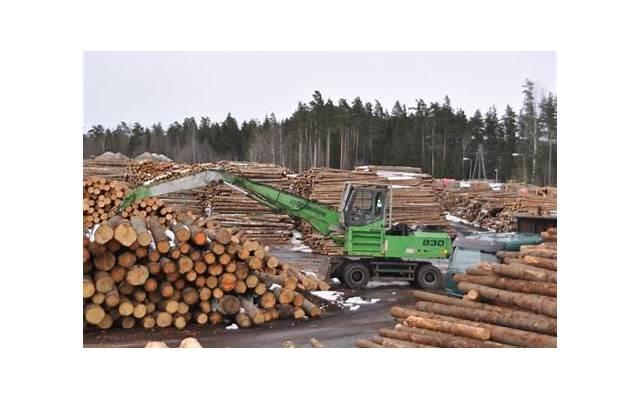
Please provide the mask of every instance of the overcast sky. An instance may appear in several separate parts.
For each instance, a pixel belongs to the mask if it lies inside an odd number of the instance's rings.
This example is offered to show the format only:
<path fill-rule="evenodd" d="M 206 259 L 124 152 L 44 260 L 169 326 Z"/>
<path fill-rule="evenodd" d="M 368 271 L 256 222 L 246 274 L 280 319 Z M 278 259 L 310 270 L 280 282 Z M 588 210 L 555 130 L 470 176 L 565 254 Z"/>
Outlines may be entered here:
<path fill-rule="evenodd" d="M 314 90 L 319 90 L 325 99 L 330 98 L 336 103 L 339 98 L 352 99 L 359 95 L 364 102 L 378 100 L 389 111 L 396 100 L 413 107 L 416 98 L 422 98 L 427 102 L 440 101 L 448 94 L 455 109 L 461 108 L 469 115 L 479 108 L 483 112 L 495 104 L 500 115 L 508 103 L 518 110 L 522 101 L 521 87 L 527 77 L 547 91 L 556 92 L 556 56 L 554 52 L 417 52 L 413 53 L 383 52 L 374 53 L 354 52 L 307 53 L 303 52 L 239 52 L 235 53 L 201 52 L 86 52 L 84 58 L 84 131 L 97 124 L 112 128 L 121 121 L 138 122 L 145 126 L 159 121 L 166 127 L 175 120 L 181 121 L 187 116 L 208 116 L 214 121 L 222 121 L 229 112 L 240 121 L 254 118 L 263 119 L 266 114 L 274 112 L 278 120 L 287 117 L 295 110 L 299 101 L 308 102 Z"/>

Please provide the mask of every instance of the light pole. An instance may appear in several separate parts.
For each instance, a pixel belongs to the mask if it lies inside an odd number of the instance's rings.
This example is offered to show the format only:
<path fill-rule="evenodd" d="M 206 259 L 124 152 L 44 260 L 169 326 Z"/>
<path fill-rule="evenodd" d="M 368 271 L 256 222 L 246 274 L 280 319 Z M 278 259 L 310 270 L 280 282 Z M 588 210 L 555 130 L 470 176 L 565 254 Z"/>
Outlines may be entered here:
<path fill-rule="evenodd" d="M 496 169 L 494 169 L 496 176 L 495 181 L 497 184 L 498 180 L 498 171 L 499 171 L 497 167 Z"/>
<path fill-rule="evenodd" d="M 525 157 L 523 154 L 519 153 L 512 153 L 513 158 L 514 157 L 518 157 L 518 156 L 522 157 L 523 164 L 522 168 L 523 178 L 523 183 L 526 184 L 525 174 L 526 172 Z"/>
<path fill-rule="evenodd" d="M 465 165 L 465 161 L 467 161 L 471 162 L 471 159 L 467 157 L 463 157 L 462 161 L 463 163 L 463 173 L 466 172 L 464 167 Z M 464 176 L 463 177 L 464 179 Z"/>

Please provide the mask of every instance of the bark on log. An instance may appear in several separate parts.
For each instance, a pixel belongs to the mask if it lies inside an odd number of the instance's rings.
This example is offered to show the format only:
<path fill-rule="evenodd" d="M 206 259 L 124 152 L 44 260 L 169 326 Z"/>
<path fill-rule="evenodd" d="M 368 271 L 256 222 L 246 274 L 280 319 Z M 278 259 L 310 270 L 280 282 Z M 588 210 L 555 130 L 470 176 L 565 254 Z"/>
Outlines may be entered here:
<path fill-rule="evenodd" d="M 264 314 L 255 306 L 251 300 L 244 298 L 241 300 L 241 304 L 247 314 L 255 325 L 262 325 L 265 321 Z"/>
<path fill-rule="evenodd" d="M 548 269 L 555 271 L 557 270 L 557 261 L 553 259 L 545 258 L 531 255 L 527 255 L 523 257 L 522 263 L 540 268 Z"/>
<path fill-rule="evenodd" d="M 433 346 L 426 345 L 411 341 L 399 339 L 399 337 L 408 337 L 401 333 L 393 330 L 387 329 L 380 329 L 378 334 L 384 333 L 386 336 L 379 338 L 377 337 L 373 338 L 373 341 L 377 342 L 384 347 L 391 348 L 418 348 L 431 347 Z"/>
<path fill-rule="evenodd" d="M 536 294 L 553 297 L 556 297 L 557 293 L 557 285 L 549 282 L 544 282 L 514 279 L 494 276 L 479 276 L 463 274 L 455 274 L 453 277 L 454 281 L 459 282 L 468 282 L 500 289 L 529 294 Z"/>
<path fill-rule="evenodd" d="M 404 324 L 398 324 L 395 326 L 395 330 L 409 335 L 420 343 L 426 344 L 436 347 L 459 348 L 497 348 L 512 347 L 508 345 L 487 340 L 482 340 L 454 335 L 442 332 L 435 331 L 407 325 L 405 320 Z"/>
<path fill-rule="evenodd" d="M 522 312 L 506 309 L 501 307 L 501 311 L 471 308 L 427 302 L 417 302 L 416 305 L 417 310 L 474 321 L 504 326 L 516 329 L 520 329 L 529 331 L 555 335 L 557 332 L 557 323 L 554 319 L 542 316 L 543 318 L 524 316 Z"/>
<path fill-rule="evenodd" d="M 457 287 L 465 293 L 471 290 L 475 290 L 484 298 L 520 307 L 534 312 L 552 317 L 557 317 L 557 302 L 553 298 L 546 296 L 517 293 L 476 284 L 469 282 L 460 282 Z"/>
<path fill-rule="evenodd" d="M 487 329 L 464 324 L 459 324 L 450 322 L 411 316 L 404 320 L 407 326 L 431 330 L 454 335 L 466 337 L 479 340 L 490 340 L 490 333 Z"/>
<path fill-rule="evenodd" d="M 538 333 L 496 325 L 457 318 L 444 315 L 399 307 L 396 306 L 391 308 L 391 315 L 396 318 L 406 319 L 409 316 L 415 316 L 466 324 L 476 326 L 483 327 L 489 330 L 493 341 L 510 345 L 524 347 L 557 347 L 557 338 L 555 337 Z"/>
<path fill-rule="evenodd" d="M 308 315 L 313 318 L 318 317 L 321 313 L 321 312 L 320 308 L 305 298 L 302 307 L 306 313 Z"/>
<path fill-rule="evenodd" d="M 502 264 L 481 262 L 480 264 L 472 269 L 478 269 L 488 271 L 498 275 L 518 279 L 557 283 L 557 276 L 556 272 L 531 266 L 523 264 L 515 263 Z"/>
<path fill-rule="evenodd" d="M 362 339 L 358 339 L 356 342 L 356 346 L 360 348 L 382 348 L 385 347 L 381 345 L 369 340 Z"/>
<path fill-rule="evenodd" d="M 553 248 L 548 248 L 532 245 L 534 246 L 529 246 L 525 245 L 520 247 L 520 252 L 523 256 L 527 256 L 527 255 L 531 256 L 547 258 L 552 259 L 557 259 L 557 249 Z"/>
<path fill-rule="evenodd" d="M 138 217 L 132 217 L 130 221 L 132 226 L 136 233 L 137 237 L 137 243 L 141 246 L 145 247 L 150 245 L 152 238 L 151 234 L 147 228 L 147 224 L 144 218 Z"/>
<path fill-rule="evenodd" d="M 170 244 L 165 232 L 164 227 L 160 223 L 157 217 L 152 217 L 147 220 L 148 226 L 153 238 L 156 248 L 159 253 L 164 254 L 168 253 L 170 249 Z"/>

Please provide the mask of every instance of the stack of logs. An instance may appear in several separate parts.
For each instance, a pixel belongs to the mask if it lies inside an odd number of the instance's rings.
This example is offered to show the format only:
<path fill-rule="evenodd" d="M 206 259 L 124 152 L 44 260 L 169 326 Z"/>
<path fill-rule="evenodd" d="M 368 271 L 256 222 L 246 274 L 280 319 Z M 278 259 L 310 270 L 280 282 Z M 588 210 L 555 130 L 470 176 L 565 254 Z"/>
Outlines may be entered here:
<path fill-rule="evenodd" d="M 91 159 L 83 160 L 83 179 L 92 176 L 122 181 L 126 173 L 128 166 L 132 161 L 122 154 L 118 153 L 105 152 L 104 154 Z"/>
<path fill-rule="evenodd" d="M 86 230 L 104 222 L 117 215 L 124 217 L 135 216 L 145 217 L 150 216 L 158 216 L 161 224 L 165 223 L 172 220 L 174 216 L 172 208 L 167 206 L 159 199 L 154 197 L 136 201 L 120 212 L 119 207 L 129 187 L 125 183 L 117 181 L 112 181 L 99 177 L 90 177 L 83 181 L 83 225 Z"/>
<path fill-rule="evenodd" d="M 404 223 L 414 225 L 425 225 L 441 227 L 446 227 L 447 223 L 443 216 L 443 210 L 435 190 L 432 177 L 404 167 L 367 166 L 358 168 L 352 171 L 324 168 L 315 168 L 305 172 L 297 178 L 292 190 L 298 194 L 334 207 L 338 207 L 345 183 L 392 185 L 392 192 L 393 206 L 391 213 L 392 223 Z M 342 254 L 342 248 L 332 241 L 312 232 L 311 228 L 303 223 L 303 231 L 305 243 L 315 250 L 324 254 L 333 255 Z"/>
<path fill-rule="evenodd" d="M 252 239 L 243 230 L 229 230 L 193 218 L 189 215 L 179 214 L 166 230 L 157 217 L 132 217 L 128 220 L 116 215 L 95 229 L 92 241 L 88 236 L 83 238 L 84 275 L 83 288 L 85 326 L 96 326 L 102 330 L 116 326 L 131 328 L 138 326 L 148 328 L 173 326 L 182 330 L 190 320 L 202 325 L 234 322 L 241 328 L 262 324 L 274 319 L 317 317 L 322 311 L 303 295 L 307 288 L 327 288 L 292 266 L 280 263 L 276 257 L 269 255 L 268 249 Z"/>
<path fill-rule="evenodd" d="M 486 229 L 501 232 L 513 231 L 516 227 L 515 214 L 552 215 L 556 213 L 557 205 L 557 196 L 546 196 L 547 191 L 507 191 L 497 192 L 490 189 L 484 190 L 472 190 L 446 189 L 441 194 L 443 203 L 447 211 L 451 214 Z"/>
<path fill-rule="evenodd" d="M 291 232 L 294 228 L 293 220 L 286 215 L 276 213 L 240 192 L 226 185 L 212 185 L 207 187 L 167 194 L 160 197 L 166 204 L 170 204 L 175 210 L 180 212 L 207 215 L 214 219 L 222 226 L 230 228 L 241 227 L 254 238 L 266 244 L 284 244 L 290 241 Z M 292 179 L 287 169 L 273 164 L 247 163 L 223 161 L 216 163 L 209 163 L 189 165 L 166 162 L 145 161 L 130 165 L 126 175 L 127 182 L 135 186 L 148 181 L 159 182 L 196 173 L 206 169 L 222 168 L 237 175 L 281 189 L 288 189 Z"/>
<path fill-rule="evenodd" d="M 542 234 L 546 241 L 540 245 L 523 246 L 519 252 L 502 252 L 498 254 L 503 263 L 481 263 L 462 274 L 456 274 L 453 278 L 464 295 L 462 299 L 421 291 L 414 291 L 413 295 L 418 300 L 413 308 L 393 307 L 390 314 L 400 322 L 392 329 L 379 329 L 379 336 L 369 340 L 357 340 L 358 347 L 557 347 L 557 241 L 556 229 L 550 229 Z"/>

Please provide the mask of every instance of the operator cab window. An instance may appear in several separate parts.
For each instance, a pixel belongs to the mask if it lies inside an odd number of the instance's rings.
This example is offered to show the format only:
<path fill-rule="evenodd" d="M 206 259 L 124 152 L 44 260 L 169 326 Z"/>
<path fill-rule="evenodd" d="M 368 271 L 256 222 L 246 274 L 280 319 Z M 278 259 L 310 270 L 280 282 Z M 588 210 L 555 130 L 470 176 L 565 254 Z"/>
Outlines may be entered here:
<path fill-rule="evenodd" d="M 358 226 L 369 224 L 382 217 L 384 212 L 384 193 L 361 189 L 354 192 L 351 203 L 348 207 L 348 211 L 347 215 L 349 225 Z"/>

